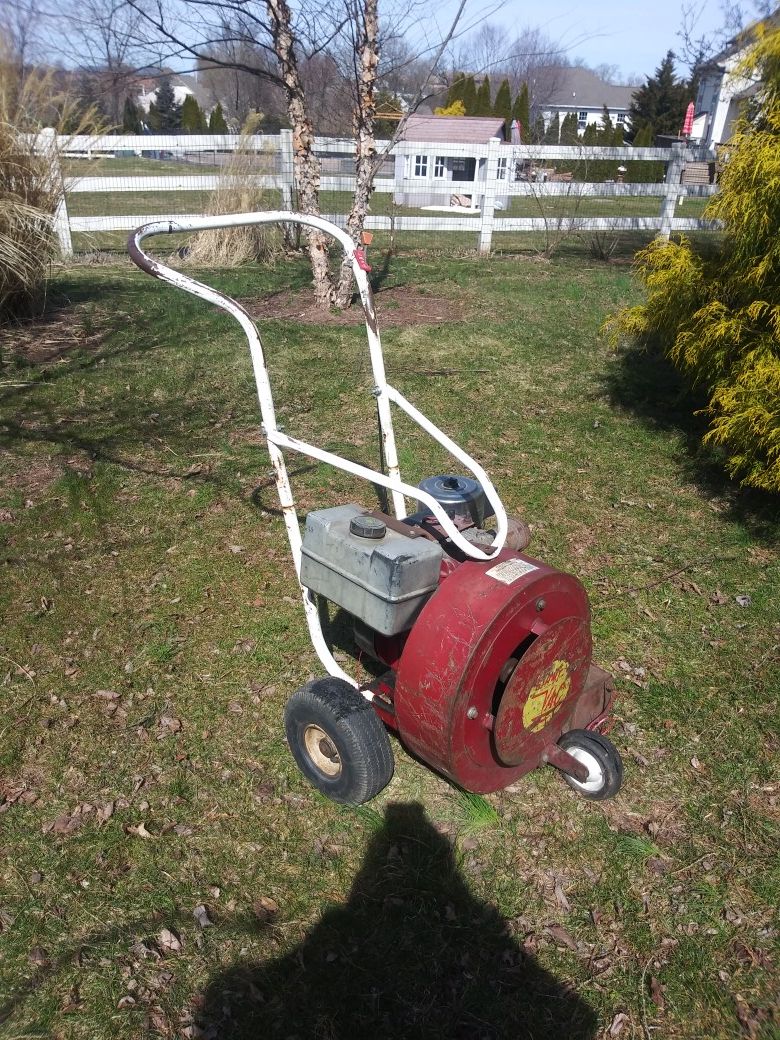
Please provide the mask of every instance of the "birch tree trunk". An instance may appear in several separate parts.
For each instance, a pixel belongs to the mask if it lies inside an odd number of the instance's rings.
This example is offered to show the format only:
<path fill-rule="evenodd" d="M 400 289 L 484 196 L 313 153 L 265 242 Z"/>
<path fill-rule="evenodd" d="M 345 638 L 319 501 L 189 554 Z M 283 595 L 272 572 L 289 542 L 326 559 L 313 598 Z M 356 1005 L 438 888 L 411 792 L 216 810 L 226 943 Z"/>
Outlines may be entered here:
<path fill-rule="evenodd" d="M 159 43 L 169 58 L 190 57 L 203 69 L 232 71 L 284 89 L 292 129 L 293 173 L 298 208 L 306 214 L 320 216 L 320 165 L 314 153 L 314 135 L 299 65 L 305 43 L 311 57 L 318 56 L 337 63 L 349 57 L 350 68 L 344 75 L 354 85 L 355 189 L 347 223 L 348 234 L 359 248 L 376 173 L 395 142 L 402 138 L 408 116 L 418 108 L 461 19 L 467 0 L 457 0 L 457 10 L 384 154 L 377 154 L 375 135 L 375 97 L 379 51 L 378 0 L 294 0 L 295 19 L 288 0 L 181 0 L 181 4 L 147 3 L 143 0 L 84 0 L 88 7 L 108 3 L 112 13 L 126 9 L 133 12 L 123 39 L 146 52 L 152 42 Z M 335 279 L 327 262 L 330 239 L 315 230 L 306 232 L 316 300 L 324 308 L 349 305 L 353 288 L 349 263 L 343 263 Z M 98 24 L 89 18 L 81 18 L 82 40 Z M 271 49 L 279 65 L 278 71 L 269 67 L 263 52 Z M 418 6 L 410 1 L 405 15 L 416 24 Z M 253 50 L 259 49 L 260 60 L 252 59 Z"/>
<path fill-rule="evenodd" d="M 374 177 L 377 167 L 377 160 L 374 128 L 376 107 L 375 91 L 379 58 L 379 42 L 378 0 L 361 0 L 360 5 L 355 4 L 355 17 L 360 19 L 361 31 L 355 42 L 356 60 L 356 96 L 353 114 L 353 128 L 356 144 L 355 172 L 356 181 L 346 229 L 357 247 L 360 243 L 369 203 L 374 187 Z M 353 283 L 350 258 L 345 258 L 341 265 L 333 302 L 338 307 L 343 308 L 349 306 L 353 291 Z"/>
<path fill-rule="evenodd" d="M 314 136 L 313 127 L 307 111 L 305 95 L 294 47 L 291 12 L 286 0 L 266 0 L 273 43 L 287 94 L 288 110 L 292 127 L 293 169 L 299 209 L 304 213 L 320 216 L 319 191 L 320 179 L 319 162 L 314 153 Z M 330 274 L 328 262 L 328 241 L 321 232 L 309 229 L 306 233 L 316 301 L 325 308 L 332 307 L 336 300 L 336 289 Z"/>

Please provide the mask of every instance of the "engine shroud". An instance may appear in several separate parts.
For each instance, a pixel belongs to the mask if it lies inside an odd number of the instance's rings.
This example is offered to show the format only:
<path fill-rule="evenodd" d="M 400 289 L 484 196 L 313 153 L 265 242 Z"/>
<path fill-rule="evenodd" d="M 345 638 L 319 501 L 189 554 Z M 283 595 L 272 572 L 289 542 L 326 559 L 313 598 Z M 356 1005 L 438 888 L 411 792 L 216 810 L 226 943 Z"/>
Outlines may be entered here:
<path fill-rule="evenodd" d="M 490 561 L 466 561 L 455 567 L 424 606 L 408 636 L 398 662 L 394 687 L 394 721 L 403 742 L 415 755 L 468 790 L 481 793 L 502 789 L 544 761 L 545 752 L 572 724 L 588 680 L 591 659 L 590 610 L 586 592 L 578 579 L 519 552 L 504 550 Z M 589 723 L 600 711 L 588 708 Z"/>

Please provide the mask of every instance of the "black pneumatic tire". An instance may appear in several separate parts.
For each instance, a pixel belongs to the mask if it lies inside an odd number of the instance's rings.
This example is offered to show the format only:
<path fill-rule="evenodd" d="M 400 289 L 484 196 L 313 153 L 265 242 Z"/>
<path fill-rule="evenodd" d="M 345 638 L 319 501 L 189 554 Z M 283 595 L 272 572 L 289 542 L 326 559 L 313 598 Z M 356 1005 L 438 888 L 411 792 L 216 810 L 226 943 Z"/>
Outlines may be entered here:
<path fill-rule="evenodd" d="M 285 706 L 284 721 L 289 747 L 302 773 L 319 790 L 335 803 L 356 805 L 368 801 L 379 793 L 392 779 L 394 765 L 390 741 L 384 726 L 365 697 L 346 681 L 331 676 L 310 682 L 295 692 Z"/>
<path fill-rule="evenodd" d="M 585 785 L 572 776 L 563 774 L 565 780 L 577 793 L 590 800 L 604 800 L 615 796 L 622 786 L 623 768 L 621 756 L 611 741 L 598 732 L 585 730 L 571 730 L 563 735 L 558 742 L 560 747 L 587 764 L 592 773 Z"/>

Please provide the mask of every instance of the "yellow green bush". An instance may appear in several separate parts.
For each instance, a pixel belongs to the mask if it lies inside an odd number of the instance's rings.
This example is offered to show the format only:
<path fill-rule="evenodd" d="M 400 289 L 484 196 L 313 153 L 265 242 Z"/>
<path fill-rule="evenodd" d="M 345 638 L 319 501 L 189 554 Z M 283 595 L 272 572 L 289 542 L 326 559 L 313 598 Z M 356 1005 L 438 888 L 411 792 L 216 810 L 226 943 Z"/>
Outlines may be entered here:
<path fill-rule="evenodd" d="M 706 442 L 722 447 L 730 473 L 747 486 L 780 493 L 780 29 L 759 29 L 754 45 L 738 73 L 760 84 L 745 108 L 727 150 L 718 192 L 707 206 L 706 216 L 724 221 L 724 241 L 711 257 L 699 257 L 685 237 L 677 242 L 655 241 L 637 255 L 636 270 L 648 293 L 645 304 L 618 312 L 605 326 L 613 338 L 662 349 L 685 376 L 708 395 Z"/>

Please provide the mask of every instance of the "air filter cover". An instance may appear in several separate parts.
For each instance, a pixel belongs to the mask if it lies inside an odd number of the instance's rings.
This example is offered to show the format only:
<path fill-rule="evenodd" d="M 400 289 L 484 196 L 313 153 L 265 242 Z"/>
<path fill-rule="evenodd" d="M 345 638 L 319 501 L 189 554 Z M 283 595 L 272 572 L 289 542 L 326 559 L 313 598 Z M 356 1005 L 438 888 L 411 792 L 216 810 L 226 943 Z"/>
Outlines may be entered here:
<path fill-rule="evenodd" d="M 421 481 L 418 487 L 429 494 L 441 504 L 448 516 L 453 517 L 457 515 L 470 517 L 475 524 L 481 525 L 483 521 L 494 513 L 488 502 L 481 484 L 473 478 L 450 474 L 428 477 Z M 421 512 L 428 512 L 429 508 L 423 502 L 419 502 L 418 506 Z"/>

